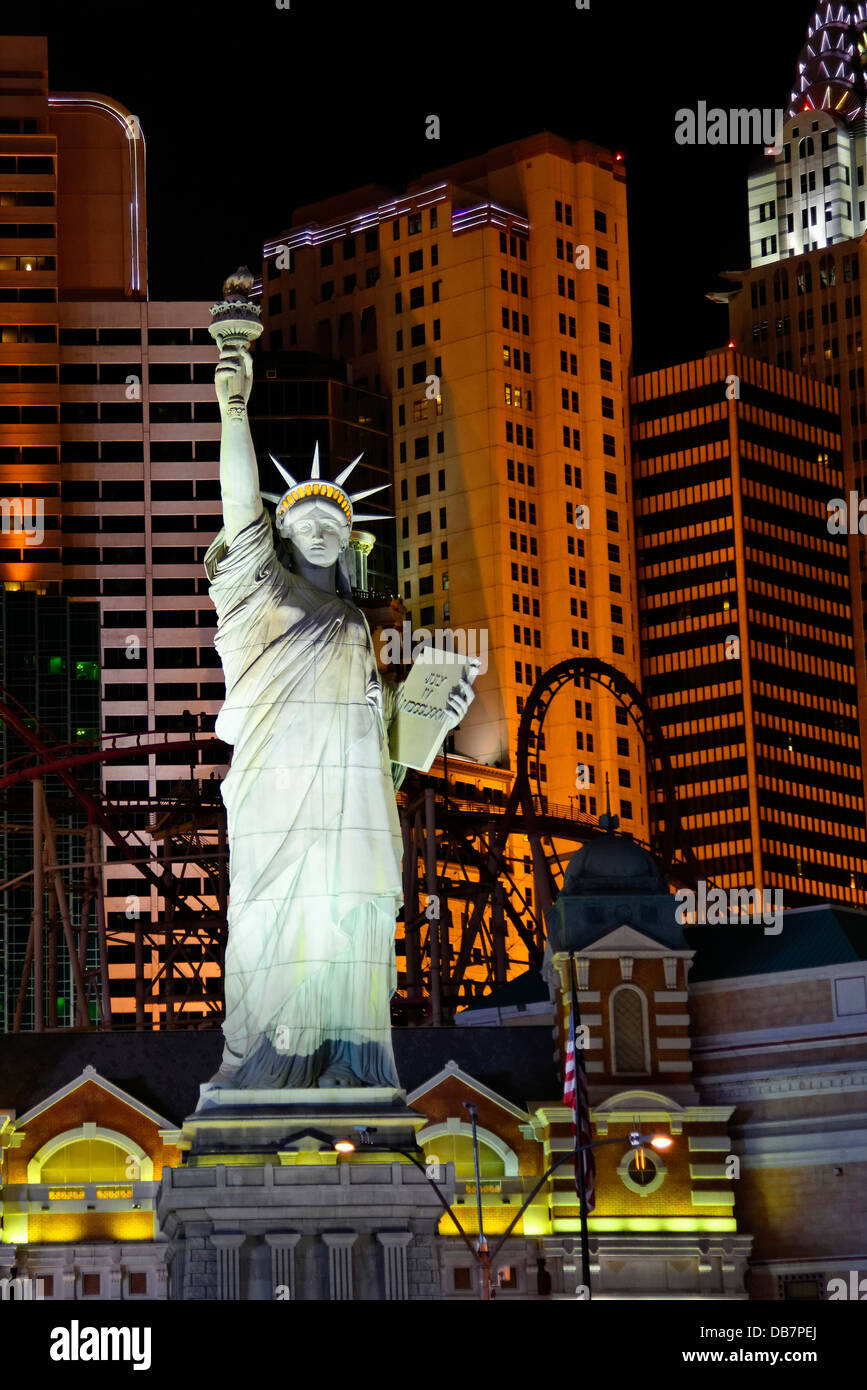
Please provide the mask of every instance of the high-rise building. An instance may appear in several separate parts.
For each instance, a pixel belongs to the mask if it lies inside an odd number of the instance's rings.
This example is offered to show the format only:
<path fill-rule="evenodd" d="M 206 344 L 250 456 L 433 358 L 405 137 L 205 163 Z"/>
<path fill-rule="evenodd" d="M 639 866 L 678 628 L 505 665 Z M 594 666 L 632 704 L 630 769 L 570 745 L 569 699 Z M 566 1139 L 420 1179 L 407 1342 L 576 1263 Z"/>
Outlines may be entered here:
<path fill-rule="evenodd" d="M 34 871 L 48 820 L 52 821 L 50 851 L 42 858 L 59 865 L 68 886 L 65 907 L 76 927 L 81 924 L 82 897 L 87 885 L 87 861 L 92 859 L 91 839 L 84 811 L 54 770 L 35 783 L 21 782 L 0 795 L 0 1032 L 12 1032 L 16 1020 L 26 1031 L 40 1024 L 62 1026 L 81 1021 L 64 933 L 58 929 L 58 904 L 50 869 L 45 875 L 49 891 L 46 926 L 60 947 L 55 953 L 28 951 L 34 914 Z M 13 713 L 28 721 L 40 739 L 69 745 L 99 735 L 99 607 L 97 603 L 73 602 L 57 595 L 15 590 L 0 585 L 0 686 L 11 699 Z M 32 750 L 7 719 L 0 719 L 0 767 L 24 756 Z M 82 948 L 84 970 L 99 967 L 97 937 L 93 933 Z M 76 769 L 80 783 L 90 792 L 98 786 L 99 768 L 84 765 Z M 101 989 L 95 989 L 83 1003 L 90 1018 L 97 1018 Z M 34 798 L 42 801 L 34 843 Z"/>
<path fill-rule="evenodd" d="M 398 590 L 415 628 L 487 634 L 489 670 L 476 682 L 476 699 L 453 742 L 455 750 L 481 767 L 514 769 L 515 736 L 526 696 L 542 670 L 573 654 L 595 655 L 638 678 L 630 485 L 625 416 L 631 334 L 624 165 L 617 156 L 591 144 L 541 134 L 432 173 L 400 195 L 370 186 L 296 211 L 290 229 L 266 244 L 263 303 L 266 345 L 273 350 L 295 347 L 339 357 L 350 365 L 353 384 L 392 396 Z M 618 724 L 612 695 L 587 680 L 581 701 L 556 700 L 546 724 L 545 748 L 533 749 L 542 796 L 589 816 L 604 808 L 606 773 L 623 826 L 644 839 L 647 834 L 645 771 L 638 738 Z M 576 765 L 586 765 L 588 785 L 576 792 Z"/>
<path fill-rule="evenodd" d="M 705 875 L 722 888 L 781 890 L 786 908 L 821 901 L 867 904 L 867 847 L 846 537 L 828 534 L 824 503 L 842 487 L 841 442 L 836 389 L 727 349 L 698 360 L 634 378 L 631 399 L 643 686 L 669 742 L 681 816 Z"/>
<path fill-rule="evenodd" d="M 214 344 L 207 332 L 208 303 L 160 303 L 147 300 L 144 136 L 137 117 L 112 97 L 50 91 L 45 37 L 5 37 L 0 44 L 3 64 L 0 121 L 0 506 L 11 521 L 0 532 L 0 586 L 99 602 L 101 615 L 102 731 L 111 734 L 176 728 L 185 708 L 201 716 L 203 729 L 211 728 L 225 691 L 213 640 L 214 614 L 200 562 L 219 525 L 219 417 L 213 389 Z M 191 769 L 164 751 L 106 765 L 102 789 L 115 800 L 170 794 Z M 106 891 L 109 926 L 115 933 L 129 929 L 128 898 L 135 891 L 143 919 L 159 920 L 161 901 L 129 868 L 116 847 L 107 847 Z M 110 951 L 116 1020 L 134 1019 L 133 993 L 123 982 L 136 968 Z"/>
<path fill-rule="evenodd" d="M 254 385 L 249 407 L 251 430 L 259 462 L 261 487 L 273 495 L 282 495 L 287 485 L 268 455 L 274 455 L 293 476 L 307 478 L 315 448 L 319 448 L 323 476 L 335 476 L 358 455 L 362 456 L 352 475 L 354 493 L 378 487 L 382 489 L 364 500 L 364 513 L 384 517 L 364 543 L 357 529 L 353 531 L 350 559 L 362 557 L 352 582 L 357 589 L 391 596 L 395 591 L 392 509 L 391 423 L 390 402 L 383 396 L 348 382 L 345 364 L 294 350 L 274 353 L 256 351 L 254 358 Z"/>
<path fill-rule="evenodd" d="M 867 496 L 867 394 L 865 390 L 861 288 L 867 279 L 867 83 L 864 76 L 867 51 L 867 12 L 863 4 L 824 3 L 812 15 L 778 142 L 764 151 L 749 179 L 750 269 L 727 276 L 741 285 L 729 294 L 731 336 L 740 351 L 839 388 L 844 472 L 838 492 L 827 491 L 824 502 Z M 848 537 L 856 649 L 856 675 L 862 728 L 867 717 L 867 668 L 865 614 L 867 602 L 867 551 L 855 504 L 855 528 Z"/>

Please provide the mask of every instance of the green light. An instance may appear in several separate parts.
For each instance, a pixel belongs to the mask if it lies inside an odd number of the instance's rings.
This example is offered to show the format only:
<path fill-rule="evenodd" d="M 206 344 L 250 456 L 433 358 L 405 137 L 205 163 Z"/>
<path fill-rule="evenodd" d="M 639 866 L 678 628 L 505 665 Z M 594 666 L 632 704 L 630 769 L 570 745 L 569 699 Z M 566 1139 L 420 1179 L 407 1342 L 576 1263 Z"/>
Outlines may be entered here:
<path fill-rule="evenodd" d="M 49 657 L 49 672 L 53 675 L 60 675 L 66 670 L 66 661 L 64 657 L 60 656 Z"/>
<path fill-rule="evenodd" d="M 76 661 L 75 666 L 75 673 L 76 679 L 98 680 L 99 676 L 99 664 L 95 661 Z"/>

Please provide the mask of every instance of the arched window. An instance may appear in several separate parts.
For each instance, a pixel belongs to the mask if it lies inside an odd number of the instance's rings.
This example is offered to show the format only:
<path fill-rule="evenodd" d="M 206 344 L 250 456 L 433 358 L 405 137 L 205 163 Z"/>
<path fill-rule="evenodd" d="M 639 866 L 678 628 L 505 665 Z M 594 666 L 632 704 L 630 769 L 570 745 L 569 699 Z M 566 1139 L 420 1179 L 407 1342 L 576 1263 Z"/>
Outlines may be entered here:
<path fill-rule="evenodd" d="M 802 296 L 808 294 L 812 291 L 812 272 L 809 263 L 806 262 L 801 265 L 797 271 L 797 295 Z"/>
<path fill-rule="evenodd" d="M 643 993 L 634 986 L 621 986 L 612 993 L 610 1008 L 612 1036 L 613 1070 L 615 1074 L 649 1074 L 649 1063 L 647 1040 L 646 1003 Z"/>
<path fill-rule="evenodd" d="M 819 262 L 820 282 L 822 289 L 836 286 L 836 269 L 834 257 L 829 254 L 822 257 Z"/>
<path fill-rule="evenodd" d="M 472 1136 L 468 1134 L 448 1133 L 424 1142 L 426 1161 L 430 1164 L 436 1161 L 441 1165 L 454 1162 L 456 1178 L 463 1180 L 473 1179 L 475 1174 Z M 495 1179 L 505 1176 L 504 1158 L 480 1137 L 479 1142 L 480 1177 Z"/>
<path fill-rule="evenodd" d="M 100 1138 L 83 1138 L 69 1143 L 58 1149 L 42 1164 L 41 1183 L 56 1184 L 94 1182 L 115 1182 L 130 1179 L 129 1154 L 117 1144 Z"/>
<path fill-rule="evenodd" d="M 812 136 L 804 138 L 800 141 L 798 150 L 799 158 L 805 158 L 814 155 L 814 141 Z"/>
<path fill-rule="evenodd" d="M 773 281 L 773 289 L 775 302 L 787 301 L 789 297 L 789 290 L 788 277 L 785 271 L 779 270 L 774 274 Z"/>

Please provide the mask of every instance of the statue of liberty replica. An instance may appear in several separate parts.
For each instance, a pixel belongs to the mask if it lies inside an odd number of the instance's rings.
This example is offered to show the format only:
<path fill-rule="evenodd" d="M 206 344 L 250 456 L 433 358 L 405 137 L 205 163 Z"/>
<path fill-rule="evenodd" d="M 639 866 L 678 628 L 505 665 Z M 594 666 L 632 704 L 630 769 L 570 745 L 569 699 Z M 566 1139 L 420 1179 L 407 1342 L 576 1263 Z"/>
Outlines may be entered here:
<path fill-rule="evenodd" d="M 230 894 L 225 974 L 224 1052 L 222 1066 L 204 1089 L 257 1090 L 398 1085 L 391 1039 L 390 1000 L 396 986 L 395 919 L 402 901 L 401 840 L 394 789 L 405 771 L 390 761 L 388 731 L 397 709 L 395 688 L 381 682 L 366 617 L 352 600 L 346 554 L 354 521 L 374 519 L 354 514 L 354 503 L 378 489 L 351 495 L 344 486 L 358 458 L 331 481 L 321 477 L 318 444 L 307 479 L 298 481 L 274 459 L 287 485 L 272 518 L 264 507 L 247 410 L 252 381 L 251 341 L 261 335 L 260 310 L 247 299 L 253 278 L 246 270 L 226 281 L 223 302 L 212 309 L 211 333 L 221 350 L 215 380 L 222 421 L 220 476 L 224 525 L 206 554 L 205 567 L 218 620 L 215 642 L 225 674 L 226 700 L 216 722 L 216 736 L 234 747 L 231 768 L 222 785 L 230 849 Z M 469 682 L 462 678 L 449 695 L 445 732 L 462 718 L 473 696 Z"/>

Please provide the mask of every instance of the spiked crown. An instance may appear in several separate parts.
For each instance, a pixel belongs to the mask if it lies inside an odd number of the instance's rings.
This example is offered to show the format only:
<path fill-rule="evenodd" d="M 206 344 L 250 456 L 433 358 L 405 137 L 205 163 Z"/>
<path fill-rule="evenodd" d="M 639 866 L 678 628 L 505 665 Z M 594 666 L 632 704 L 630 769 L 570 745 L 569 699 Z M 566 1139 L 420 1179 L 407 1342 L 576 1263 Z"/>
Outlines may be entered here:
<path fill-rule="evenodd" d="M 383 519 L 381 514 L 354 514 L 353 504 L 387 487 L 387 483 L 353 494 L 347 493 L 342 485 L 364 455 L 359 455 L 332 481 L 320 479 L 319 446 L 317 441 L 314 452 L 310 479 L 299 483 L 272 454 L 270 458 L 288 485 L 288 490 L 281 496 L 264 492 L 260 495 L 276 504 L 275 520 L 281 534 L 291 515 L 291 509 L 300 501 L 315 501 L 336 507 L 340 510 L 350 530 L 356 522 Z"/>

